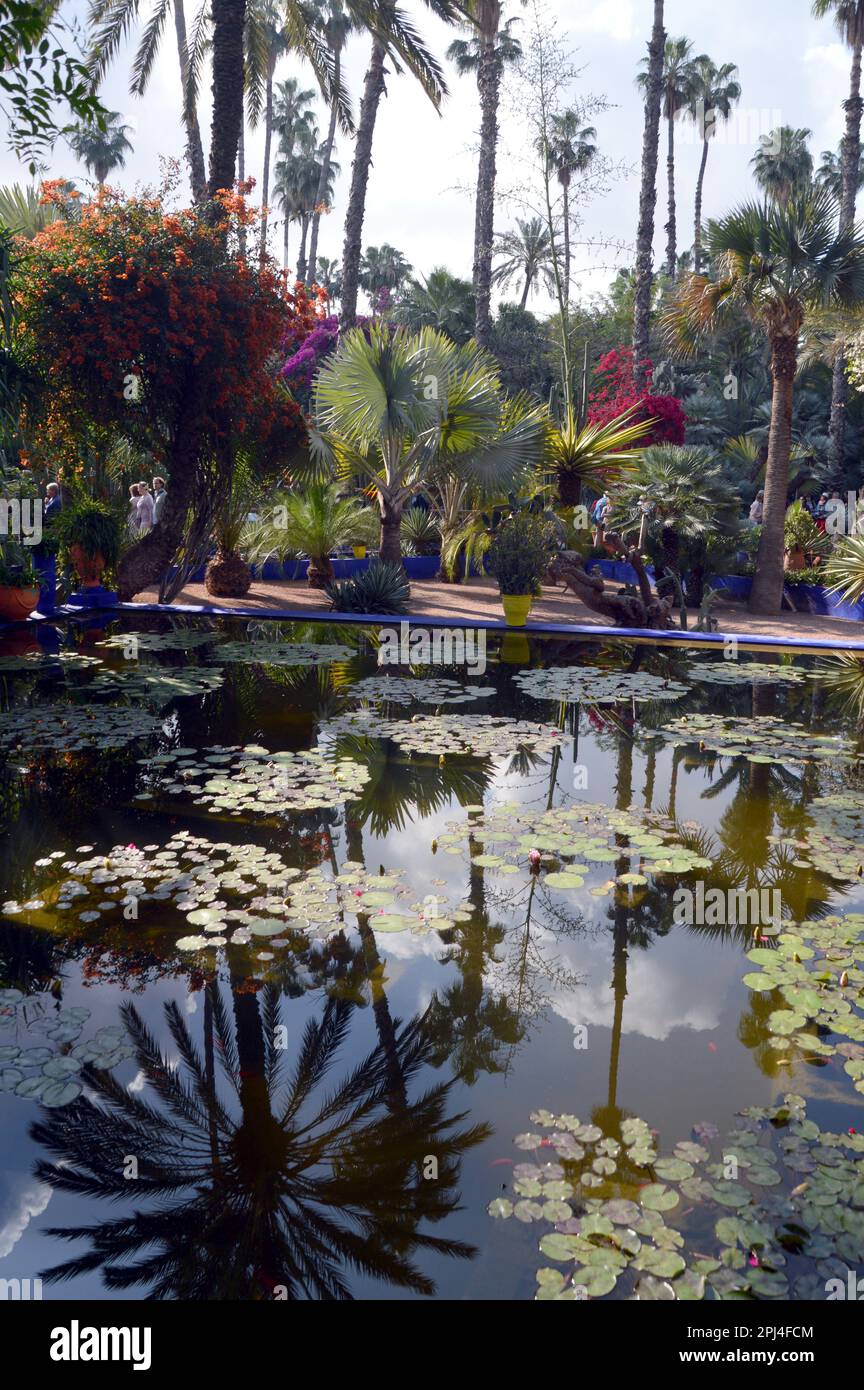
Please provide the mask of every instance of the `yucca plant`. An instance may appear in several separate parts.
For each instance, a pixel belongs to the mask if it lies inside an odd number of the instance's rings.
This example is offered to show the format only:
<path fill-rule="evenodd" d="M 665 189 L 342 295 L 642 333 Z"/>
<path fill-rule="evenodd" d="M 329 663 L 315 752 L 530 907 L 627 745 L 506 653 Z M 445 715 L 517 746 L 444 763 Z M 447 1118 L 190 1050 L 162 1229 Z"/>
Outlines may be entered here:
<path fill-rule="evenodd" d="M 278 493 L 264 518 L 250 526 L 247 533 L 248 553 L 253 561 L 260 563 L 272 558 L 283 560 L 299 553 L 309 557 L 307 580 L 311 588 L 324 588 L 335 578 L 330 554 L 341 546 L 353 543 L 362 530 L 366 510 L 356 498 L 344 498 L 334 484 L 315 483 L 305 487 L 303 491 Z"/>
<path fill-rule="evenodd" d="M 339 612 L 352 613 L 400 615 L 407 613 L 410 589 L 403 566 L 399 564 L 390 564 L 374 561 L 368 568 L 351 579 L 338 583 L 329 583 L 326 588 L 327 595 L 331 602 L 331 609 Z"/>
<path fill-rule="evenodd" d="M 825 577 L 829 585 L 828 593 L 839 595 L 845 602 L 856 603 L 864 599 L 864 537 L 852 536 L 844 539 L 839 545 L 825 566 Z"/>
<path fill-rule="evenodd" d="M 441 546 L 441 535 L 435 517 L 427 510 L 420 506 L 410 506 L 403 514 L 401 526 L 401 535 L 403 547 L 406 553 L 415 556 L 431 555 L 437 553 Z"/>
<path fill-rule="evenodd" d="M 610 483 L 635 469 L 640 453 L 631 447 L 648 434 L 656 423 L 654 419 L 634 421 L 633 417 L 639 406 L 635 404 L 605 424 L 580 423 L 571 405 L 562 424 L 550 424 L 547 437 L 547 449 L 543 464 L 544 471 L 553 473 L 557 481 L 560 506 L 574 507 L 580 504 L 583 488 L 587 486 L 603 492 Z"/>

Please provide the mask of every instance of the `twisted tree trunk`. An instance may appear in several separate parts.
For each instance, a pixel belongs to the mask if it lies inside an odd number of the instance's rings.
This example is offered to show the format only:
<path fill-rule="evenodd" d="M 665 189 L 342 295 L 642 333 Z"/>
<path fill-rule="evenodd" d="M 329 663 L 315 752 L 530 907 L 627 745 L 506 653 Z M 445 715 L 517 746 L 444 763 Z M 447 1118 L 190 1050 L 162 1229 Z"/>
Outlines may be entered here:
<path fill-rule="evenodd" d="M 365 201 L 371 164 L 374 129 L 380 100 L 385 90 L 385 48 L 376 38 L 373 46 L 366 74 L 358 124 L 346 221 L 343 254 L 343 286 L 341 303 L 340 326 L 346 328 L 354 326 L 356 319 Z"/>
<path fill-rule="evenodd" d="M 864 106 L 861 95 L 862 40 L 854 45 L 850 81 L 850 95 L 845 103 L 846 125 L 842 151 L 842 191 L 839 228 L 842 233 L 854 226 L 861 150 L 861 123 Z M 834 363 L 830 423 L 830 460 L 836 476 L 842 470 L 845 459 L 845 435 L 848 388 L 845 357 L 841 352 Z"/>
<path fill-rule="evenodd" d="M 653 245 L 659 134 L 663 80 L 663 60 L 665 40 L 663 0 L 654 0 L 654 22 L 649 50 L 649 67 L 646 91 L 639 215 L 636 255 L 636 280 L 633 345 L 636 384 L 641 387 L 647 385 L 647 369 L 643 364 L 649 356 L 652 276 L 652 249 Z"/>

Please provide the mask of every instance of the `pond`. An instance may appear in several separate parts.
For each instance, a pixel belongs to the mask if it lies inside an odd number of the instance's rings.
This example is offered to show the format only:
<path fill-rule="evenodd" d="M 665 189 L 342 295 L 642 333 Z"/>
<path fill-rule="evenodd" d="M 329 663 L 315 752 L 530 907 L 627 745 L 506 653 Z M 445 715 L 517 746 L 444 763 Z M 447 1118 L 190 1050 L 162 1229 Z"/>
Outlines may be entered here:
<path fill-rule="evenodd" d="M 376 628 L 141 617 L 50 625 L 0 642 L 0 809 L 4 846 L 0 895 L 0 1279 L 43 1279 L 43 1298 L 822 1299 L 864 1255 L 864 782 L 861 669 L 852 659 L 488 634 L 449 648 Z"/>

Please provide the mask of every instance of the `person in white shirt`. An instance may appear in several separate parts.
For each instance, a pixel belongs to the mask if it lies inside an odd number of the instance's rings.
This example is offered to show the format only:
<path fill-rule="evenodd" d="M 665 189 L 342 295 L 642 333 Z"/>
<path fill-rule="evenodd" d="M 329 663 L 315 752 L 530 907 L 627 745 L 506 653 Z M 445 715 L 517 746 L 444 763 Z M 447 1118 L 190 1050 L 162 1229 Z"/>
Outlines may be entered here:
<path fill-rule="evenodd" d="M 151 530 L 154 523 L 154 502 L 147 483 L 143 481 L 137 485 L 139 493 L 137 506 L 138 526 L 138 534 L 142 535 Z"/>
<path fill-rule="evenodd" d="M 130 506 L 127 523 L 129 534 L 136 538 L 139 531 L 138 500 L 139 502 L 139 484 L 133 484 L 130 488 Z"/>
<path fill-rule="evenodd" d="M 749 510 L 749 518 L 752 525 L 761 525 L 763 520 L 764 491 L 760 490 L 757 494 Z"/>
<path fill-rule="evenodd" d="M 156 476 L 153 481 L 154 495 L 153 494 L 154 512 L 154 525 L 159 524 L 167 496 L 167 492 L 164 478 Z"/>

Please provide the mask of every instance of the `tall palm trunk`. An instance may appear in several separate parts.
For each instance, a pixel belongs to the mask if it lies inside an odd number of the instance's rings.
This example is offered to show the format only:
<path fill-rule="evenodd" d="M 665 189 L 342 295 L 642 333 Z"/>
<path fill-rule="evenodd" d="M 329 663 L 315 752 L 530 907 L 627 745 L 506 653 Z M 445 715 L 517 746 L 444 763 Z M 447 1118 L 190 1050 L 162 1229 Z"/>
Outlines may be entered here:
<path fill-rule="evenodd" d="M 208 196 L 212 199 L 220 190 L 233 188 L 237 153 L 243 116 L 244 74 L 244 32 L 247 0 L 211 0 L 212 30 L 212 85 L 213 101 Z"/>
<path fill-rule="evenodd" d="M 520 307 L 525 310 L 530 289 L 531 281 L 531 271 L 530 268 L 526 271 L 525 282 L 520 302 Z"/>
<path fill-rule="evenodd" d="M 259 251 L 259 256 L 262 262 L 266 254 L 267 244 L 268 205 L 273 121 L 273 81 L 275 69 L 275 61 L 269 61 L 267 71 L 265 105 L 265 136 L 262 187 L 262 210 Z"/>
<path fill-rule="evenodd" d="M 709 140 L 704 137 L 702 155 L 696 187 L 694 221 L 694 272 L 698 275 L 701 271 L 702 249 L 702 216 L 703 188 L 709 150 Z"/>
<path fill-rule="evenodd" d="M 301 282 L 305 282 L 307 278 L 306 269 L 306 243 L 309 227 L 309 213 L 304 213 L 301 217 L 301 238 L 298 256 L 297 273 L 296 279 Z"/>
<path fill-rule="evenodd" d="M 180 68 L 183 99 L 183 118 L 187 136 L 186 157 L 188 163 L 193 200 L 196 204 L 202 202 L 206 195 L 207 184 L 206 169 L 197 112 L 194 105 L 187 104 L 187 92 L 189 72 L 187 33 L 183 0 L 174 0 L 174 18 Z"/>
<path fill-rule="evenodd" d="M 238 144 L 237 169 L 237 176 L 240 183 L 245 182 L 245 117 L 241 122 Z M 247 247 L 247 235 L 245 225 L 241 224 L 238 230 L 238 241 L 241 254 L 245 256 Z"/>
<path fill-rule="evenodd" d="M 798 335 L 777 334 L 771 340 L 772 401 L 768 456 L 766 467 L 763 526 L 749 606 L 752 612 L 770 614 L 780 613 L 784 580 L 784 526 L 787 503 L 794 395 L 794 379 L 797 366 Z"/>
<path fill-rule="evenodd" d="M 667 157 L 668 219 L 666 226 L 667 236 L 667 261 L 666 268 L 669 279 L 675 280 L 677 265 L 677 234 L 675 184 L 675 115 L 670 113 L 667 117 L 668 124 Z"/>
<path fill-rule="evenodd" d="M 288 265 L 289 249 L 289 240 L 290 220 L 287 209 L 284 214 L 283 233 L 283 268 L 287 269 Z"/>
<path fill-rule="evenodd" d="M 387 499 L 379 496 L 379 507 L 381 518 L 381 535 L 379 553 L 380 560 L 384 563 L 402 565 L 401 533 L 402 507 L 395 505 Z"/>
<path fill-rule="evenodd" d="M 331 108 L 328 130 L 322 156 L 322 160 L 313 216 L 309 251 L 308 280 L 310 284 L 314 282 L 317 258 L 317 252 L 321 212 L 327 193 L 332 155 L 334 146 L 337 120 L 337 107 L 335 96 Z M 338 46 L 334 51 L 334 87 L 338 89 L 341 73 L 341 55 Z"/>
<path fill-rule="evenodd" d="M 663 81 L 663 61 L 665 41 L 664 16 L 664 0 L 654 0 L 654 21 L 649 50 L 649 64 L 646 91 L 639 215 L 636 255 L 636 282 L 633 338 L 636 385 L 643 386 L 647 383 L 647 368 L 643 364 L 649 355 L 652 276 L 652 259 L 659 135 Z"/>
<path fill-rule="evenodd" d="M 379 104 L 385 88 L 385 48 L 376 38 L 374 43 L 364 81 L 364 88 L 357 131 L 348 206 L 346 215 L 343 254 L 343 284 L 340 323 L 345 328 L 354 326 L 356 319 L 365 201 L 371 162 L 374 129 Z"/>
<path fill-rule="evenodd" d="M 854 225 L 861 149 L 861 126 L 863 106 L 861 93 L 862 40 L 854 45 L 850 81 L 850 93 L 845 105 L 846 125 L 842 154 L 842 193 L 839 225 L 841 233 Z M 845 357 L 841 352 L 834 363 L 830 423 L 830 460 L 836 475 L 843 468 L 845 456 L 845 434 L 848 387 L 845 371 Z"/>
<path fill-rule="evenodd" d="M 496 152 L 498 133 L 497 115 L 500 90 L 500 69 L 495 50 L 497 22 L 482 37 L 477 79 L 481 110 L 480 148 L 476 199 L 473 280 L 475 299 L 475 337 L 482 346 L 490 347 L 492 333 L 491 312 L 491 276 L 494 230 L 494 199 L 496 172 Z"/>
<path fill-rule="evenodd" d="M 563 184 L 563 228 L 564 250 L 564 273 L 565 303 L 569 308 L 570 298 L 570 276 L 571 256 L 569 210 L 569 177 Z"/>

